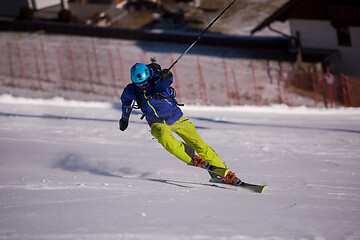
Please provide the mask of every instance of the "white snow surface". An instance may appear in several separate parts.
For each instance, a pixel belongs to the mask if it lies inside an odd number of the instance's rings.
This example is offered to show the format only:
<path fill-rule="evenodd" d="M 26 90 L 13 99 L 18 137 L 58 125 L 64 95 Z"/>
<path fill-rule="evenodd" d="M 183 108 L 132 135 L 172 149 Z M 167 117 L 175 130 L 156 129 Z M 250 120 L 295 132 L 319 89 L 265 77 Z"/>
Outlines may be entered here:
<path fill-rule="evenodd" d="M 140 113 L 134 110 L 128 129 L 124 132 L 118 131 L 118 120 L 121 113 L 119 104 L 69 101 L 58 98 L 48 100 L 17 98 L 7 95 L 1 95 L 0 103 L 0 239 L 35 240 L 91 239 L 102 240 L 115 239 L 144 240 L 225 239 L 237 240 L 280 239 L 342 239 L 351 240 L 360 239 L 360 148 L 360 109 L 312 109 L 304 107 L 291 108 L 279 105 L 264 107 L 212 107 L 186 106 L 182 108 L 184 113 L 197 127 L 204 140 L 211 145 L 227 165 L 244 181 L 256 184 L 268 184 L 267 190 L 261 195 L 237 187 L 217 185 L 208 182 L 209 174 L 202 169 L 188 166 L 165 151 L 150 134 L 148 125 L 140 119 Z"/>

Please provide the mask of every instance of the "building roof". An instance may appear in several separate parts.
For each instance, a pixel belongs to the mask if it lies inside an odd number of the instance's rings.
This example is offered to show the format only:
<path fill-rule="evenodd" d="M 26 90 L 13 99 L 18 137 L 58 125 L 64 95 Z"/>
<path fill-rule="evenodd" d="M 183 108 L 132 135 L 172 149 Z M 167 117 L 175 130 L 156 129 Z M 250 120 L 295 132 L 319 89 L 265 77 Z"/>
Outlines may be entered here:
<path fill-rule="evenodd" d="M 325 20 L 330 20 L 334 26 L 341 25 L 360 26 L 360 0 L 315 0 L 317 1 L 309 0 L 290 0 L 286 3 L 258 25 L 251 31 L 251 35 L 267 26 L 268 26 L 275 21 L 284 21 L 290 19 L 302 19 Z"/>

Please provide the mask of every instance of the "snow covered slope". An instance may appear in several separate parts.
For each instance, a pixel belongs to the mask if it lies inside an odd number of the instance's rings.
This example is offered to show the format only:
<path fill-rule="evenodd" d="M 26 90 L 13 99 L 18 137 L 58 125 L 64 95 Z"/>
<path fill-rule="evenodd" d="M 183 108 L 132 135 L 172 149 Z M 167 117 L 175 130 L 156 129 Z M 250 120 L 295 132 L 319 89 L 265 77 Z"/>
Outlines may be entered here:
<path fill-rule="evenodd" d="M 208 182 L 209 177 L 207 172 L 197 168 L 187 166 L 169 154 L 153 139 L 145 122 L 134 112 L 128 129 L 124 132 L 118 131 L 119 108 L 118 104 L 65 101 L 61 99 L 46 100 L 14 98 L 4 94 L 0 99 L 0 239 L 53 239 L 132 239 L 168 240 L 201 239 L 360 239 L 360 231 L 358 225 L 360 221 L 360 124 L 360 109 L 346 109 L 326 110 L 278 106 L 266 107 L 201 107 L 187 106 L 183 108 L 186 116 L 195 123 L 199 132 L 227 164 L 233 170 L 245 181 L 270 185 L 264 194 L 255 194 L 246 190 L 233 187 L 224 189 Z"/>

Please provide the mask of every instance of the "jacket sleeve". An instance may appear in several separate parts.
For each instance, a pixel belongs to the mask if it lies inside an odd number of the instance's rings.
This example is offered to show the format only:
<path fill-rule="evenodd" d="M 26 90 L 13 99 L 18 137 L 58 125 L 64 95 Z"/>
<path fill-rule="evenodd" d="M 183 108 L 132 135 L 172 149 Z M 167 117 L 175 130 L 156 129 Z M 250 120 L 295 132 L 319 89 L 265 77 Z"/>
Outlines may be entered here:
<path fill-rule="evenodd" d="M 121 118 L 125 121 L 129 121 L 129 118 L 132 110 L 131 105 L 132 105 L 132 101 L 136 99 L 135 98 L 134 93 L 132 85 L 129 84 L 124 90 L 121 96 L 122 108 L 122 116 Z"/>

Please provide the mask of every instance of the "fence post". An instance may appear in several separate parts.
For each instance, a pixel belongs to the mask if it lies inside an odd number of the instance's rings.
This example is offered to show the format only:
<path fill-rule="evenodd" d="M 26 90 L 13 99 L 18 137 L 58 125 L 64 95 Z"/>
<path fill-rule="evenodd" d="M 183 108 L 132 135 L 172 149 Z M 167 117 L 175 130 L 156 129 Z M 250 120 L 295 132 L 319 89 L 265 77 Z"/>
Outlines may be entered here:
<path fill-rule="evenodd" d="M 251 61 L 252 74 L 254 87 L 255 101 L 257 106 L 259 105 L 258 101 L 257 86 L 256 80 L 255 69 L 253 61 Z"/>
<path fill-rule="evenodd" d="M 35 61 L 35 65 L 37 74 L 38 82 L 38 87 L 40 90 L 44 90 L 42 88 L 40 74 L 40 70 L 38 58 L 37 54 L 37 50 L 35 46 L 33 46 L 34 57 Z"/>
<path fill-rule="evenodd" d="M 312 81 L 313 91 L 314 95 L 315 107 L 317 107 L 317 98 L 316 87 L 316 83 L 315 79 L 314 70 L 313 68 L 310 68 L 310 70 Z"/>
<path fill-rule="evenodd" d="M 203 77 L 202 70 L 200 62 L 200 58 L 201 57 L 197 56 L 197 62 L 199 77 L 200 93 L 200 98 L 204 100 L 205 105 L 208 105 L 208 102 L 206 93 L 206 89 L 205 82 Z"/>
<path fill-rule="evenodd" d="M 141 57 L 142 60 L 141 60 L 144 64 L 148 64 L 147 63 L 149 60 L 148 55 L 146 50 L 143 50 L 143 53 Z"/>
<path fill-rule="evenodd" d="M 71 43 L 69 38 L 67 38 L 67 44 L 69 52 L 71 64 L 72 70 L 73 80 L 76 81 L 77 81 L 77 76 L 75 67 L 74 62 L 72 51 Z"/>
<path fill-rule="evenodd" d="M 9 42 L 7 43 L 8 51 L 9 65 L 10 69 L 11 83 L 12 86 L 15 87 L 14 73 L 13 66 L 12 56 L 11 47 L 11 43 Z"/>
<path fill-rule="evenodd" d="M 326 92 L 324 80 L 321 74 L 322 73 L 318 73 L 318 81 L 321 87 L 322 95 L 323 95 L 323 99 L 325 107 L 328 108 L 327 101 Z"/>
<path fill-rule="evenodd" d="M 174 86 L 176 90 L 176 93 L 177 97 L 181 103 L 181 91 L 180 87 L 179 80 L 177 77 L 176 69 L 176 65 L 175 64 L 172 71 L 174 75 Z M 171 51 L 170 53 L 170 60 L 173 64 L 174 60 L 173 54 Z"/>
<path fill-rule="evenodd" d="M 235 88 L 236 92 L 237 100 L 237 105 L 241 105 L 240 96 L 240 90 L 237 83 L 236 74 L 234 68 L 232 68 L 232 73 L 234 81 Z"/>
<path fill-rule="evenodd" d="M 44 44 L 43 39 L 44 38 L 40 37 L 40 43 L 42 51 L 42 55 L 45 68 L 46 79 L 49 80 L 50 80 L 48 71 L 48 67 L 46 57 Z"/>
<path fill-rule="evenodd" d="M 284 72 L 283 64 L 281 62 L 280 64 L 281 74 L 281 78 L 283 82 L 283 88 L 284 94 L 285 104 L 288 105 L 290 104 L 288 104 L 287 93 L 287 74 L 285 73 Z"/>
<path fill-rule="evenodd" d="M 351 106 L 351 107 L 355 107 L 354 106 L 351 93 L 348 80 L 348 76 L 345 76 L 345 79 L 348 91 L 349 98 Z"/>
<path fill-rule="evenodd" d="M 67 90 L 66 81 L 63 74 L 62 67 L 62 57 L 60 49 L 58 47 L 57 52 L 58 64 L 59 68 L 59 72 L 62 84 L 62 88 L 66 90 L 66 88 Z"/>
<path fill-rule="evenodd" d="M 101 77 L 100 73 L 98 60 L 97 51 L 96 47 L 95 42 L 96 41 L 92 40 L 92 44 L 93 52 L 95 58 L 96 68 L 96 72 L 98 79 L 98 83 L 101 84 Z"/>
<path fill-rule="evenodd" d="M 121 82 L 123 83 L 123 87 L 125 90 L 126 84 L 125 75 L 124 68 L 122 60 L 121 53 L 119 46 L 117 48 L 117 56 L 119 64 L 119 68 L 121 72 L 120 75 L 121 73 Z"/>
<path fill-rule="evenodd" d="M 346 88 L 345 84 L 344 75 L 345 74 L 341 73 L 341 77 L 342 89 L 344 104 L 344 107 L 347 107 L 347 102 L 346 91 L 345 86 Z"/>
<path fill-rule="evenodd" d="M 88 50 L 86 47 L 85 52 L 87 64 L 87 67 L 89 76 L 90 84 L 91 91 L 94 95 L 95 92 L 93 86 L 92 74 L 90 64 Z"/>
<path fill-rule="evenodd" d="M 333 108 L 333 103 L 332 90 L 331 86 L 332 82 L 330 81 L 332 81 L 329 70 L 329 67 L 327 67 L 326 78 L 326 82 L 328 86 L 329 94 L 329 96 L 331 104 L 331 108 Z"/>
<path fill-rule="evenodd" d="M 18 42 L 18 38 L 16 36 L 15 38 L 15 42 L 18 55 L 20 67 L 21 74 L 22 78 L 25 78 L 25 74 L 22 58 L 20 46 Z"/>
<path fill-rule="evenodd" d="M 277 73 L 277 80 L 278 96 L 278 102 L 279 104 L 283 103 L 282 99 L 281 90 L 281 73 L 282 75 L 281 70 L 280 66 L 278 70 Z M 280 65 L 280 63 L 278 64 Z"/>
<path fill-rule="evenodd" d="M 227 104 L 230 105 L 231 105 L 231 96 L 229 83 L 227 71 L 227 67 L 225 58 L 223 58 L 223 67 L 224 71 L 225 81 L 227 96 Z"/>
<path fill-rule="evenodd" d="M 117 93 L 117 88 L 115 79 L 115 75 L 113 63 L 113 59 L 112 55 L 111 50 L 108 51 L 109 57 L 109 62 L 111 73 L 112 80 L 113 86 L 114 91 L 115 95 L 119 95 Z"/>

